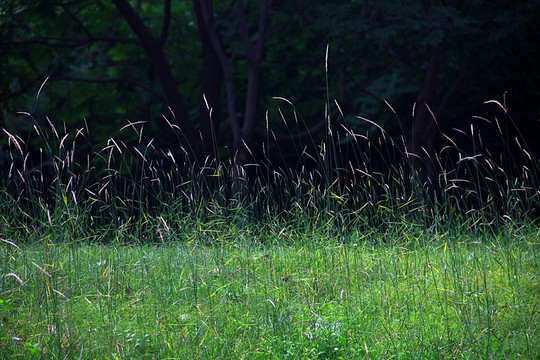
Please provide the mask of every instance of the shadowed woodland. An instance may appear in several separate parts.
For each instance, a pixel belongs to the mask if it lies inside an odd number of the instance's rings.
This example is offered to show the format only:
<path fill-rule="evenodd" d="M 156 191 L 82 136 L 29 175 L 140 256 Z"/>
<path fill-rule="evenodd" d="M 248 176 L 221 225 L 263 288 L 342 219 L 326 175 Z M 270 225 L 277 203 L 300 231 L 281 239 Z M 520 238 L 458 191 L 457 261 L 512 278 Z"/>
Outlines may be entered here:
<path fill-rule="evenodd" d="M 492 206 L 503 215 L 509 211 L 500 185 L 509 179 L 537 179 L 539 112 L 537 49 L 538 28 L 534 24 L 540 6 L 538 2 L 476 1 L 225 1 L 5 1 L 0 8 L 0 57 L 2 76 L 0 80 L 2 183 L 17 187 L 18 179 L 32 179 L 44 197 L 57 194 L 58 184 L 70 185 L 70 176 L 86 177 L 85 187 L 93 196 L 110 187 L 125 189 L 148 203 L 161 192 L 172 193 L 195 176 L 200 196 L 217 189 L 224 198 L 242 202 L 255 186 L 278 185 L 273 195 L 287 209 L 314 186 L 339 197 L 347 193 L 354 197 L 355 186 L 363 181 L 374 187 L 373 195 L 386 194 L 393 188 L 406 189 L 432 209 L 459 185 L 458 199 L 473 191 L 469 199 L 473 207 Z M 480 159 L 489 175 L 477 173 L 478 164 L 467 164 Z M 526 209 L 535 207 L 537 200 L 527 197 Z M 136 188 L 146 181 L 145 191 Z"/>

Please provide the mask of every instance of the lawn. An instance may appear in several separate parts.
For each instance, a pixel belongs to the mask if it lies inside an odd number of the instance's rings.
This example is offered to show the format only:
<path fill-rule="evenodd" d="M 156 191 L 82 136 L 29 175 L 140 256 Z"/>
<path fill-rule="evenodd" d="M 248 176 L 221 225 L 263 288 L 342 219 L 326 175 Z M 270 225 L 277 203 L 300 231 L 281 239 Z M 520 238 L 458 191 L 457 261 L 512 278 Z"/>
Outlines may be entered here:
<path fill-rule="evenodd" d="M 537 359 L 540 352 L 540 292 L 538 255 L 540 234 L 536 228 L 508 228 L 496 234 L 471 236 L 432 232 L 355 233 L 343 238 L 329 236 L 323 231 L 299 232 L 275 225 L 249 229 L 206 232 L 202 227 L 188 236 L 156 245 L 120 243 L 97 244 L 82 240 L 56 242 L 53 236 L 21 244 L 6 239 L 0 244 L 2 276 L 0 280 L 0 353 L 2 358 L 91 359 L 472 359 Z"/>

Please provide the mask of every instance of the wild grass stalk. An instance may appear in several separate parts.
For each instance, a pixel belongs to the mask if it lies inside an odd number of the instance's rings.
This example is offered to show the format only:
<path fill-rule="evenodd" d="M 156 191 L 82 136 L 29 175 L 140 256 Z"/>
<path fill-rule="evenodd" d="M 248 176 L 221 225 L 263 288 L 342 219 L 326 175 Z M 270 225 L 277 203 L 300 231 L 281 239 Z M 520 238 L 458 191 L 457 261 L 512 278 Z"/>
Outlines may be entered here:
<path fill-rule="evenodd" d="M 183 153 L 154 147 L 153 140 L 143 142 L 144 122 L 128 123 L 98 151 L 77 148 L 90 138 L 87 126 L 70 132 L 62 125 L 59 130 L 48 118 L 44 127 L 28 113 L 24 114 L 34 125 L 27 141 L 5 130 L 10 144 L 10 167 L 2 191 L 5 213 L 26 231 L 35 231 L 40 227 L 60 226 L 78 237 L 93 236 L 84 229 L 97 226 L 119 230 L 131 226 L 138 228 L 161 228 L 175 220 L 164 215 L 181 214 L 197 223 L 239 218 L 262 221 L 278 217 L 317 223 L 342 232 L 351 228 L 377 229 L 383 231 L 390 227 L 419 223 L 431 228 L 450 223 L 473 228 L 481 228 L 506 222 L 535 220 L 539 197 L 539 161 L 531 157 L 531 152 L 518 137 L 504 144 L 503 152 L 496 156 L 484 142 L 479 132 L 472 125 L 469 132 L 458 130 L 469 141 L 471 152 L 461 147 L 448 135 L 441 133 L 446 145 L 425 160 L 429 166 L 438 169 L 437 175 L 422 182 L 411 161 L 422 154 L 409 154 L 403 134 L 391 135 L 372 120 L 360 118 L 377 132 L 374 136 L 359 134 L 347 125 L 338 103 L 333 104 L 337 112 L 330 114 L 330 102 L 327 98 L 325 141 L 317 143 L 308 132 L 307 141 L 294 146 L 298 157 L 296 164 L 288 161 L 288 155 L 271 137 L 271 130 L 267 124 L 267 141 L 262 144 L 260 164 L 246 164 L 243 182 L 253 191 L 242 193 L 242 200 L 234 192 L 234 157 L 210 159 L 196 172 Z M 292 108 L 293 120 L 288 120 L 280 109 L 280 117 L 285 125 L 292 121 L 297 132 L 289 136 L 303 138 L 302 127 L 309 128 L 290 101 L 278 98 Z M 501 140 L 507 140 L 498 121 L 481 118 L 491 125 Z M 139 230 L 137 237 L 154 241 L 156 232 Z M 511 148 L 517 149 L 519 158 L 512 162 L 507 159 L 516 154 Z M 501 107 L 505 117 L 511 121 L 505 107 L 494 101 Z M 134 145 L 126 141 L 131 137 L 137 139 Z"/>
<path fill-rule="evenodd" d="M 277 111 L 291 137 L 304 140 L 291 146 L 298 157 L 291 163 L 288 150 L 277 145 L 270 125 L 266 126 L 267 140 L 251 152 L 261 154 L 260 163 L 245 164 L 242 182 L 254 191 L 237 193 L 234 154 L 210 159 L 196 171 L 182 150 L 160 148 L 143 135 L 145 123 L 128 123 L 100 149 L 89 148 L 87 126 L 71 131 L 48 120 L 43 124 L 26 113 L 34 125 L 27 139 L 7 131 L 10 163 L 0 189 L 1 254 L 0 303 L 0 354 L 4 356 L 87 358 L 320 358 L 484 358 L 533 357 L 538 351 L 538 244 L 539 164 L 519 137 L 508 140 L 497 119 L 487 120 L 504 143 L 503 151 L 495 154 L 474 127 L 458 131 L 470 144 L 468 149 L 443 132 L 444 146 L 421 159 L 438 174 L 423 180 L 411 160 L 420 154 L 409 154 L 404 134 L 392 135 L 370 119 L 363 119 L 371 131 L 360 133 L 347 124 L 336 101 L 334 114 L 327 98 L 325 141 L 315 141 L 305 121 L 290 101 L 280 98 L 293 111 Z M 507 160 L 518 149 L 518 160 Z"/>

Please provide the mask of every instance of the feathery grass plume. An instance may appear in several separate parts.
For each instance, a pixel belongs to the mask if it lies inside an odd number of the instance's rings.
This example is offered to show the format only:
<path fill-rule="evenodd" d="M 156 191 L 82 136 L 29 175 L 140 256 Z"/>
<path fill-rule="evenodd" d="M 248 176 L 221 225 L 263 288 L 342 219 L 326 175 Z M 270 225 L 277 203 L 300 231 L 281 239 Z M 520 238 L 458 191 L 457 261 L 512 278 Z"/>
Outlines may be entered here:
<path fill-rule="evenodd" d="M 420 154 L 411 153 L 407 147 L 406 134 L 391 134 L 375 121 L 356 114 L 356 119 L 370 128 L 363 134 L 350 127 L 337 100 L 331 101 L 328 93 L 325 112 L 317 125 L 311 127 L 289 99 L 278 97 L 274 119 L 268 110 L 265 115 L 265 129 L 260 142 L 245 148 L 251 159 L 239 169 L 235 167 L 235 154 L 220 152 L 196 168 L 183 148 L 157 148 L 153 139 L 145 137 L 145 121 L 128 122 L 99 149 L 92 151 L 80 147 L 91 139 L 86 121 L 84 127 L 72 130 L 54 123 L 47 117 L 38 121 L 29 113 L 19 113 L 32 122 L 32 133 L 26 142 L 17 134 L 4 129 L 10 162 L 2 182 L 2 209 L 15 220 L 17 231 L 36 232 L 52 226 L 59 226 L 84 238 L 96 237 L 97 229 L 136 229 L 138 239 L 156 239 L 175 232 L 175 216 L 193 220 L 193 227 L 208 222 L 236 219 L 246 226 L 251 222 L 281 220 L 324 225 L 330 231 L 354 231 L 358 229 L 384 231 L 410 223 L 424 226 L 446 228 L 454 223 L 474 230 L 509 222 L 526 222 L 538 219 L 539 189 L 539 164 L 517 130 L 510 136 L 503 132 L 500 119 L 474 118 L 492 129 L 502 145 L 497 148 L 485 140 L 484 132 L 473 123 L 468 129 L 455 128 L 444 134 L 432 112 L 442 143 L 434 152 L 422 148 Z M 413 164 L 416 159 L 424 160 L 432 173 L 426 183 Z M 503 113 L 506 126 L 515 125 L 504 104 L 494 100 L 486 102 L 485 106 L 497 106 Z M 179 128 L 164 115 L 171 132 Z M 385 103 L 401 126 L 398 115 L 389 103 Z M 277 135 L 278 126 L 285 130 L 285 135 Z M 164 222 L 171 231 L 162 232 Z M 325 133 L 322 139 L 317 139 L 317 133 Z"/>

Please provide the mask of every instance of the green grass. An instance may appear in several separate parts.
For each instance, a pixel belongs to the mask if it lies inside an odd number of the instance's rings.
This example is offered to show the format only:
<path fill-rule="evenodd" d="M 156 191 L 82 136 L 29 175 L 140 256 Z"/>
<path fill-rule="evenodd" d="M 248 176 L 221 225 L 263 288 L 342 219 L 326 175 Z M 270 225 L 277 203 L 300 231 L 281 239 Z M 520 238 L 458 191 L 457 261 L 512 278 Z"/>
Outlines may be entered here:
<path fill-rule="evenodd" d="M 2 358 L 161 359 L 463 359 L 536 359 L 540 353 L 540 292 L 538 255 L 540 234 L 537 230 L 516 229 L 489 236 L 471 237 L 432 233 L 360 234 L 339 240 L 315 231 L 305 235 L 304 241 L 291 241 L 299 232 L 270 233 L 264 227 L 251 232 L 231 230 L 228 236 L 237 236 L 237 240 L 220 242 L 220 233 L 213 232 L 208 246 L 203 233 L 193 234 L 193 240 L 152 245 L 93 245 L 84 242 L 56 243 L 50 238 L 28 245 L 2 244 L 1 251 L 0 353 Z M 273 238 L 274 243 L 260 244 L 260 237 Z"/>
<path fill-rule="evenodd" d="M 319 154 L 304 154 L 304 144 L 296 144 L 302 154 L 297 165 L 290 168 L 265 163 L 269 152 L 280 152 L 269 142 L 263 148 L 263 158 L 257 166 L 245 164 L 246 178 L 235 168 L 234 157 L 210 161 L 197 171 L 180 157 L 141 141 L 142 123 L 123 127 L 102 149 L 92 150 L 84 145 L 92 138 L 84 128 L 71 133 L 47 121 L 49 129 L 27 114 L 33 126 L 27 140 L 5 130 L 8 142 L 0 154 L 3 168 L 9 170 L 0 180 L 0 358 L 65 359 L 540 359 L 540 275 L 539 246 L 540 163 L 518 137 L 507 141 L 496 118 L 492 123 L 503 145 L 493 151 L 471 127 L 469 153 L 444 133 L 446 146 L 438 152 L 421 156 L 434 175 L 423 179 L 412 162 L 403 137 L 393 139 L 380 126 L 370 138 L 347 129 L 338 142 L 327 137 L 328 144 L 310 144 Z M 130 144 L 128 131 L 134 130 L 139 142 Z M 502 105 L 504 119 L 512 120 Z"/>

